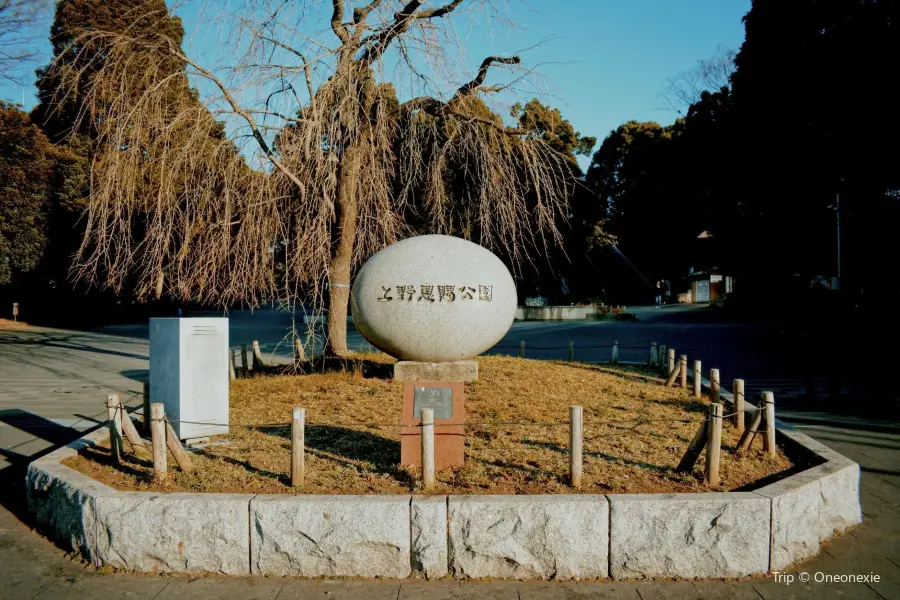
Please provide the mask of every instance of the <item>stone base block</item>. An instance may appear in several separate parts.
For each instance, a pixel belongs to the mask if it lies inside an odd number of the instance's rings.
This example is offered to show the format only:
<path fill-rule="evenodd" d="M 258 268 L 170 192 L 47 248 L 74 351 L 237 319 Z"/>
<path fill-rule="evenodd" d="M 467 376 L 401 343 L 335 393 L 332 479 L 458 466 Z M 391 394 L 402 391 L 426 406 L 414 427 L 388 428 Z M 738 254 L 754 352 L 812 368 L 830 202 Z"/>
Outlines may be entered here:
<path fill-rule="evenodd" d="M 609 504 L 603 495 L 538 495 L 534 496 L 449 496 L 449 546 L 451 571 L 458 577 L 480 578 L 487 577 L 519 579 L 563 579 L 608 577 Z"/>
<path fill-rule="evenodd" d="M 394 368 L 394 380 L 401 381 L 438 381 L 461 382 L 474 381 L 478 379 L 478 363 L 474 360 L 463 360 L 465 361 L 432 362 L 397 361 Z"/>
<path fill-rule="evenodd" d="M 444 469 L 463 466 L 465 459 L 465 436 L 461 434 L 453 434 L 445 435 L 436 433 L 434 437 L 435 469 L 439 471 Z M 416 433 L 401 434 L 401 466 L 421 467 L 421 435 Z"/>
<path fill-rule="evenodd" d="M 251 568 L 253 573 L 263 575 L 318 577 L 381 577 L 404 578 L 410 575 L 410 496 L 388 496 L 266 495 L 254 498 L 250 504 L 251 524 Z"/>
<path fill-rule="evenodd" d="M 690 578 L 737 577 L 768 572 L 770 501 L 753 493 L 733 492 L 725 493 L 610 495 L 610 554 L 611 576 L 616 579 L 661 577 Z"/>

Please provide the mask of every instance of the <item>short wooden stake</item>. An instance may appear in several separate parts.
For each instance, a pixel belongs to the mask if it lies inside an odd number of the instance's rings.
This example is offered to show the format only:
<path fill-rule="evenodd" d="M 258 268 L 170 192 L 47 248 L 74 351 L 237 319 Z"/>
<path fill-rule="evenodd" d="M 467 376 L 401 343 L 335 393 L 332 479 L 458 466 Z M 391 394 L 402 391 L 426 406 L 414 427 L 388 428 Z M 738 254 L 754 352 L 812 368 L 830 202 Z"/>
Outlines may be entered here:
<path fill-rule="evenodd" d="M 667 375 L 671 373 L 675 370 L 676 366 L 676 352 L 674 348 L 667 350 L 667 367 L 665 371 Z"/>
<path fill-rule="evenodd" d="M 612 346 L 611 359 L 611 365 L 618 365 L 619 359 L 619 350 L 618 341 L 616 340 Z"/>
<path fill-rule="evenodd" d="M 574 360 L 574 342 L 569 340 L 568 345 L 568 362 L 573 362 Z"/>
<path fill-rule="evenodd" d="M 583 454 L 583 406 L 570 406 L 570 483 L 572 487 L 577 489 L 581 487 L 582 480 Z"/>
<path fill-rule="evenodd" d="M 666 387 L 672 386 L 678 377 L 680 369 L 680 364 L 679 362 L 668 374 L 665 384 Z"/>
<path fill-rule="evenodd" d="M 258 341 L 254 340 L 252 343 L 253 357 L 253 371 L 262 371 L 265 367 L 263 359 Z"/>
<path fill-rule="evenodd" d="M 745 383 L 743 379 L 735 379 L 733 382 L 734 409 L 733 422 L 738 433 L 743 433 L 745 426 Z"/>
<path fill-rule="evenodd" d="M 145 436 L 149 436 L 150 432 L 150 385 L 149 381 L 144 381 L 142 387 L 143 413 L 142 431 Z"/>
<path fill-rule="evenodd" d="M 109 394 L 107 400 L 108 422 L 110 438 L 111 457 L 115 464 L 120 464 L 121 454 L 124 450 L 121 432 L 122 432 L 119 409 L 119 401 L 118 396 L 114 394 Z"/>
<path fill-rule="evenodd" d="M 710 369 L 710 389 L 711 403 L 720 403 L 720 374 L 719 369 Z"/>
<path fill-rule="evenodd" d="M 702 422 L 684 455 L 676 468 L 676 472 L 690 472 L 696 463 L 706 443 L 709 431 L 708 428 L 708 422 Z"/>
<path fill-rule="evenodd" d="M 292 410 L 291 441 L 291 486 L 303 486 L 305 482 L 305 407 L 294 406 Z"/>
<path fill-rule="evenodd" d="M 234 348 L 230 349 L 229 366 L 229 377 L 232 382 L 236 379 L 235 363 L 236 361 L 236 353 Z"/>
<path fill-rule="evenodd" d="M 680 387 L 683 389 L 687 389 L 687 365 L 688 357 L 685 355 L 680 355 Z"/>
<path fill-rule="evenodd" d="M 302 362 L 305 362 L 307 359 L 303 345 L 302 340 L 298 337 L 296 337 L 294 343 L 295 360 Z"/>
<path fill-rule="evenodd" d="M 190 458 L 184 449 L 176 433 L 169 422 L 165 417 L 166 441 L 168 448 L 172 453 L 175 459 L 177 464 L 182 471 L 191 471 L 193 467 Z"/>
<path fill-rule="evenodd" d="M 658 366 L 658 350 L 656 342 L 651 342 L 648 360 L 648 367 L 654 367 Z"/>
<path fill-rule="evenodd" d="M 763 408 L 758 408 L 754 413 L 749 428 L 745 429 L 738 443 L 737 450 L 738 453 L 745 452 L 749 447 L 759 427 L 763 413 Z"/>
<path fill-rule="evenodd" d="M 722 421 L 723 411 L 721 403 L 715 403 L 710 406 L 709 415 L 710 419 L 708 423 L 710 430 L 707 441 L 706 466 L 706 474 L 709 485 L 714 486 L 718 485 L 720 481 L 719 474 L 722 428 Z"/>
<path fill-rule="evenodd" d="M 162 481 L 166 479 L 167 471 L 167 465 L 165 415 L 164 403 L 151 403 L 150 420 L 154 475 L 156 481 Z"/>
<path fill-rule="evenodd" d="M 776 456 L 775 429 L 775 415 L 774 396 L 773 392 L 764 392 L 763 395 L 764 406 L 760 408 L 765 410 L 766 430 L 766 434 L 764 438 L 764 451 L 767 451 L 770 456 Z"/>
<path fill-rule="evenodd" d="M 695 360 L 693 364 L 693 395 L 695 399 L 701 399 L 702 393 L 702 364 L 700 360 Z"/>
<path fill-rule="evenodd" d="M 134 425 L 125 407 L 119 399 L 117 395 L 113 394 L 118 404 L 121 425 L 123 432 L 131 445 L 133 450 L 137 448 L 145 448 L 144 440 L 141 437 Z"/>
<path fill-rule="evenodd" d="M 667 349 L 665 344 L 660 345 L 658 352 L 658 367 L 665 377 L 669 372 L 666 367 L 666 363 Z"/>
<path fill-rule="evenodd" d="M 525 342 L 524 340 L 520 342 L 519 357 L 521 358 L 525 358 Z"/>
<path fill-rule="evenodd" d="M 421 431 L 422 455 L 423 483 L 425 489 L 430 489 L 434 487 L 435 481 L 434 431 L 434 418 L 433 409 L 424 407 L 421 411 Z"/>
<path fill-rule="evenodd" d="M 246 344 L 241 344 L 241 354 L 242 372 L 246 375 L 248 372 L 248 365 L 247 348 Z"/>

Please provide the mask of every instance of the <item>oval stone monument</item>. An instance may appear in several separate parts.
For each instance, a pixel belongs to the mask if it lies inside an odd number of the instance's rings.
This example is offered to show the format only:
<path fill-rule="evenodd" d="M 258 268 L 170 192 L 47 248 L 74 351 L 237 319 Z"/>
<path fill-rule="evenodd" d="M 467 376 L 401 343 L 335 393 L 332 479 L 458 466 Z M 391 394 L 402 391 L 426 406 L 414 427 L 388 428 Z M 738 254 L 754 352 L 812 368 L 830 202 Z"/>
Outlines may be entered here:
<path fill-rule="evenodd" d="M 508 331 L 514 319 L 517 303 L 515 284 L 506 266 L 493 253 L 472 242 L 446 235 L 423 235 L 399 241 L 373 255 L 361 268 L 352 286 L 351 309 L 355 326 L 374 346 L 402 361 L 437 363 L 470 359 L 495 345 Z"/>

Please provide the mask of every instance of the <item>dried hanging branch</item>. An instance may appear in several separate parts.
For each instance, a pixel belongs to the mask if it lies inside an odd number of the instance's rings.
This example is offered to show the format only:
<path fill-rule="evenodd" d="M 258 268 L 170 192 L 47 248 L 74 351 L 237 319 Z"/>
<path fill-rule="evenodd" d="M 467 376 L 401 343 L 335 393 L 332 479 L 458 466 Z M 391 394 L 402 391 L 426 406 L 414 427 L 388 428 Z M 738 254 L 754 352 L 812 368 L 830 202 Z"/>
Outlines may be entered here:
<path fill-rule="evenodd" d="M 454 35 L 446 20 L 467 4 L 474 10 L 492 9 L 491 2 L 454 0 L 442 5 L 413 0 L 404 4 L 375 0 L 355 7 L 348 21 L 343 0 L 333 0 L 330 24 L 335 43 L 309 37 L 288 13 L 287 3 L 252 2 L 235 18 L 235 46 L 245 50 L 234 65 L 217 71 L 189 57 L 170 39 L 151 33 L 85 31 L 71 46 L 84 56 L 54 65 L 59 105 L 76 93 L 86 98 L 79 119 L 97 130 L 91 196 L 86 218 L 87 229 L 76 270 L 81 277 L 120 288 L 135 277 L 141 295 L 168 292 L 187 299 L 228 304 L 277 296 L 310 299 L 317 305 L 328 295 L 328 348 L 336 354 L 346 353 L 346 318 L 352 269 L 381 247 L 411 233 L 410 216 L 424 220 L 427 230 L 462 235 L 520 261 L 531 250 L 559 240 L 558 224 L 574 184 L 564 158 L 527 130 L 508 127 L 478 99 L 494 69 L 519 67 L 520 57 L 486 57 L 475 75 L 441 99 L 441 88 L 415 67 L 407 52 L 417 48 L 430 65 L 453 65 Z M 393 44 L 399 49 L 399 63 L 426 93 L 400 104 L 385 76 L 385 54 Z M 256 152 L 227 139 L 212 115 L 229 117 Z M 264 102 L 245 102 L 247 88 L 272 90 Z M 204 82 L 202 103 L 188 88 L 187 76 Z M 184 67 L 173 75 L 172 60 Z"/>

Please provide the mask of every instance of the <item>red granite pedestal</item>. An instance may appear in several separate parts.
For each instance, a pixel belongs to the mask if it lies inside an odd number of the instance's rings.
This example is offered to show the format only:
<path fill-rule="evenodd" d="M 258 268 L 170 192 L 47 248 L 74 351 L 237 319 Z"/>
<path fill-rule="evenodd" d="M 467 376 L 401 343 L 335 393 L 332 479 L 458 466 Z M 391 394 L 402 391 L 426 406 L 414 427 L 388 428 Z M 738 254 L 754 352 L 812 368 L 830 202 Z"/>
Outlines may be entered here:
<path fill-rule="evenodd" d="M 462 467 L 464 462 L 464 425 L 465 419 L 464 396 L 464 384 L 460 382 L 432 381 L 411 381 L 405 383 L 401 421 L 403 425 L 419 425 L 421 408 L 433 408 L 435 415 L 435 469 L 440 470 L 450 467 Z M 421 429 L 417 427 L 403 427 L 401 431 L 401 465 L 408 466 L 421 467 Z M 440 400 L 440 395 L 446 395 L 446 390 L 438 390 L 430 394 L 426 388 L 448 388 L 451 396 L 450 401 Z M 421 388 L 419 406 L 416 406 L 416 388 Z M 435 398 L 430 401 L 429 396 Z"/>

